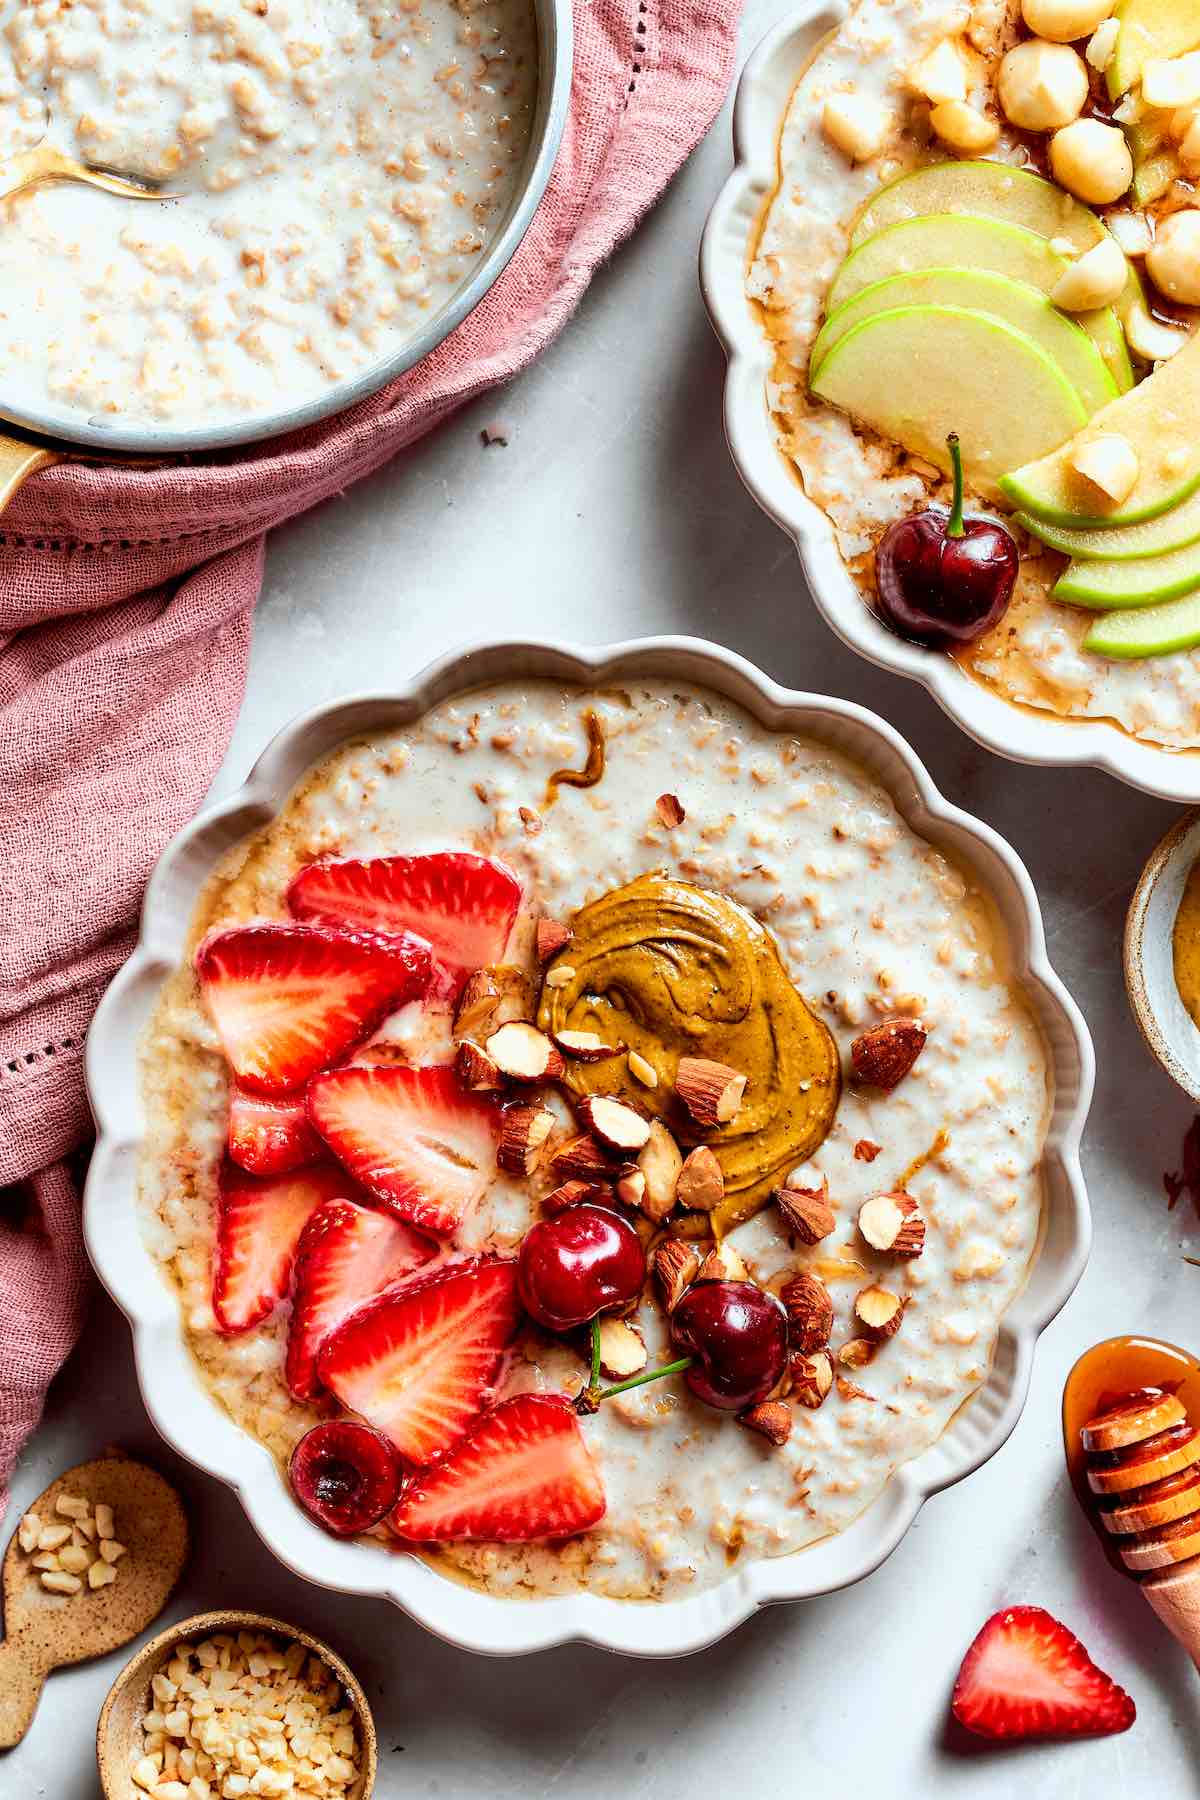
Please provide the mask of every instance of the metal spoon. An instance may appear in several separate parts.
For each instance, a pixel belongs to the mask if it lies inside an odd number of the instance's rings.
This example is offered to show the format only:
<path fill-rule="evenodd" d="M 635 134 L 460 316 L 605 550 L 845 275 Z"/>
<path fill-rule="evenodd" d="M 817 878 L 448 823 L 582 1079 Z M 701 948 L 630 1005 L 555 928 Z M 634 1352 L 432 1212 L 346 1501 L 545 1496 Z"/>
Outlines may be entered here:
<path fill-rule="evenodd" d="M 6 198 L 34 184 L 48 180 L 73 181 L 128 198 L 160 201 L 176 197 L 164 191 L 160 185 L 149 181 L 116 175 L 90 166 L 50 146 L 39 146 L 0 161 L 0 199 Z"/>

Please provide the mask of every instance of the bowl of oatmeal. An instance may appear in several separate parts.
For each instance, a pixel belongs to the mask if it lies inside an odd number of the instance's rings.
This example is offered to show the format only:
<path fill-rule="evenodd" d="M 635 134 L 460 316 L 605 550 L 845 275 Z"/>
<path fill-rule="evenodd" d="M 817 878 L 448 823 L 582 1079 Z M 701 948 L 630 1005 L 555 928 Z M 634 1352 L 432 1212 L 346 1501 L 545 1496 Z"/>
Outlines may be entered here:
<path fill-rule="evenodd" d="M 233 0 L 158 0 L 132 10 L 115 4 L 27 6 L 0 4 L 0 122 L 11 153 L 47 144 L 85 161 L 163 185 L 162 203 L 132 203 L 74 183 L 42 183 L 7 200 L 0 249 L 0 417 L 56 440 L 145 455 L 231 445 L 294 430 L 357 402 L 427 355 L 483 297 L 519 245 L 547 182 L 564 122 L 571 72 L 571 9 L 553 0 L 423 0 L 421 5 L 382 11 L 359 0 L 289 0 L 268 6 Z"/>
<path fill-rule="evenodd" d="M 1200 794 L 1200 553 L 1187 521 L 1200 516 L 1195 494 L 1200 261 L 1194 171 L 1200 140 L 1172 136 L 1200 115 L 1200 21 L 1154 0 L 1120 8 L 1039 0 L 858 0 L 858 5 L 806 5 L 768 35 L 745 68 L 735 114 L 736 168 L 709 217 L 700 264 L 706 303 L 729 356 L 724 417 L 733 458 L 756 499 L 795 540 L 812 598 L 837 633 L 869 659 L 917 679 L 976 740 L 1013 759 L 1054 765 L 1095 764 L 1148 791 L 1185 800 Z M 917 516 L 937 535 L 953 498 L 947 434 L 959 437 L 968 515 L 1006 534 L 1008 569 L 973 592 L 960 566 L 931 594 L 904 533 Z"/>
<path fill-rule="evenodd" d="M 132 1324 L 142 1393 L 159 1431 L 237 1492 L 262 1538 L 291 1568 L 333 1588 L 386 1595 L 440 1635 L 479 1650 L 516 1653 L 579 1637 L 634 1654 L 673 1654 L 709 1643 L 767 1601 L 826 1592 L 867 1574 L 897 1545 L 927 1495 L 963 1477 L 1001 1446 L 1022 1410 L 1036 1337 L 1080 1277 L 1091 1235 L 1077 1148 L 1094 1076 L 1087 1028 L 1047 962 L 1036 900 L 1023 866 L 989 828 L 946 803 L 891 727 L 849 703 L 782 690 L 728 651 L 668 638 L 597 650 L 501 643 L 445 657 L 403 690 L 323 707 L 277 737 L 242 790 L 179 834 L 150 880 L 141 945 L 106 996 L 88 1041 L 88 1081 L 100 1132 L 85 1208 L 91 1257 Z"/>

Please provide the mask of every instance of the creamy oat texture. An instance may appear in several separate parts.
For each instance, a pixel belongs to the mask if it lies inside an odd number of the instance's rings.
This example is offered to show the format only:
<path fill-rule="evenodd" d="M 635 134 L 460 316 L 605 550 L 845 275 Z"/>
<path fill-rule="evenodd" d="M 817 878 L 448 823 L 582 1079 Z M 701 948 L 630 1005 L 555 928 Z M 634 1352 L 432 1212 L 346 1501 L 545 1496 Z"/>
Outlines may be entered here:
<path fill-rule="evenodd" d="M 671 1598 L 719 1582 L 741 1558 L 783 1555 L 845 1526 L 877 1496 L 892 1470 L 930 1445 L 987 1373 L 1000 1315 L 1021 1286 L 1038 1235 L 1049 1076 L 1040 1039 L 1020 991 L 1006 979 L 1007 948 L 984 900 L 942 856 L 909 830 L 875 780 L 817 743 L 772 735 L 722 698 L 659 683 L 585 698 L 577 690 L 527 683 L 444 703 L 414 729 L 350 744 L 311 774 L 275 823 L 234 856 L 204 894 L 194 931 L 283 915 L 285 887 L 298 868 L 320 854 L 372 855 L 460 846 L 500 855 L 522 878 L 530 911 L 562 918 L 609 887 L 660 867 L 735 897 L 770 924 L 795 983 L 834 1034 L 845 1066 L 852 1036 L 888 1013 L 920 1014 L 931 1035 L 912 1075 L 889 1097 L 847 1088 L 830 1135 L 800 1176 L 810 1186 L 827 1174 L 838 1228 L 816 1248 L 791 1247 L 771 1206 L 731 1238 L 761 1282 L 810 1267 L 828 1282 L 837 1310 L 833 1346 L 847 1341 L 852 1298 L 872 1275 L 910 1301 L 901 1330 L 868 1367 L 844 1371 L 866 1395 L 847 1399 L 835 1389 L 817 1413 L 796 1406 L 793 1437 L 780 1449 L 692 1399 L 680 1377 L 632 1391 L 581 1425 L 607 1488 L 608 1512 L 600 1527 L 562 1547 L 461 1545 L 440 1552 L 440 1564 L 508 1595 L 543 1593 L 583 1586 L 618 1597 Z M 226 1070 L 188 968 L 169 981 L 143 1048 L 142 1077 L 148 1121 L 140 1197 L 147 1242 L 179 1296 L 186 1335 L 217 1401 L 282 1459 L 317 1415 L 292 1403 L 280 1380 L 287 1308 L 262 1330 L 226 1340 L 213 1333 L 209 1297 L 214 1192 L 225 1127 Z M 855 1230 L 860 1203 L 907 1180 L 929 1224 L 924 1256 L 905 1264 L 869 1252 Z M 538 1208 L 517 1183 L 500 1175 L 463 1235 L 469 1246 L 514 1251 Z M 576 1352 L 532 1333 L 511 1357 L 501 1390 L 579 1388 L 585 1371 Z M 604 780 L 542 807 L 549 772 L 583 762 L 585 705 L 601 714 L 609 743 Z M 383 1027 L 426 1058 L 449 1055 L 409 1009 Z M 640 1314 L 653 1361 L 667 1346 L 658 1304 L 647 1297 Z M 659 823 L 654 797 L 669 788 L 687 813 L 673 832 Z M 531 916 L 523 914 L 518 952 L 527 951 Z"/>
<path fill-rule="evenodd" d="M 37 187 L 0 204 L 0 381 L 8 403 L 117 423 L 214 424 L 318 399 L 336 382 L 375 365 L 436 314 L 492 241 L 514 194 L 529 140 L 536 75 L 535 32 L 528 0 L 222 0 L 0 0 L 0 136 L 7 153 L 45 143 L 88 161 L 160 181 L 180 199 L 153 205 L 64 184 Z"/>
<path fill-rule="evenodd" d="M 847 247 L 850 222 L 867 195 L 927 157 L 905 106 L 904 72 L 940 39 L 964 32 L 973 53 L 973 99 L 980 104 L 988 95 L 1018 7 L 997 0 L 859 0 L 846 21 L 819 51 L 793 92 L 780 139 L 780 183 L 767 215 L 748 283 L 778 352 L 768 394 L 783 451 L 796 466 L 807 494 L 831 519 L 840 553 L 869 592 L 871 551 L 886 524 L 925 504 L 930 492 L 948 492 L 934 470 L 872 434 L 856 432 L 845 415 L 807 396 L 808 352 L 822 321 L 826 295 Z M 1111 720 L 1138 738 L 1176 750 L 1200 745 L 1200 649 L 1127 663 L 1084 652 L 1081 643 L 1096 616 L 1084 609 L 1056 604 L 1048 593 L 1066 561 L 1020 534 L 1022 565 L 1013 604 L 999 625 L 959 656 L 968 671 L 1011 701 L 1070 718 Z M 855 166 L 827 142 L 821 130 L 822 103 L 832 93 L 848 88 L 885 101 L 896 109 L 899 129 L 880 160 Z M 1024 147 L 1005 131 L 991 157 L 1020 165 L 1028 161 Z"/>

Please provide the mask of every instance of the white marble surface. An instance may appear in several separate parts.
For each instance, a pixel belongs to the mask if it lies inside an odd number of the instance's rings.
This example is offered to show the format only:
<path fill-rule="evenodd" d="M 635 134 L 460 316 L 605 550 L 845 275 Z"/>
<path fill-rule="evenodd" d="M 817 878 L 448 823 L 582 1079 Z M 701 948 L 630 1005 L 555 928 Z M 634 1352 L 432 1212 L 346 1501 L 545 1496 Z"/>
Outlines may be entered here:
<path fill-rule="evenodd" d="M 443 1647 L 385 1604 L 321 1594 L 272 1564 L 225 1491 L 162 1450 L 138 1402 L 125 1324 L 102 1299 L 15 1481 L 18 1508 L 59 1470 L 112 1440 L 156 1458 L 180 1481 L 193 1511 L 197 1554 L 169 1617 L 227 1603 L 273 1611 L 326 1635 L 355 1663 L 376 1708 L 382 1747 L 381 1800 L 410 1795 L 678 1800 L 694 1792 L 838 1800 L 844 1795 L 1003 1797 L 1020 1781 L 1039 1799 L 1193 1796 L 1200 1782 L 1200 1696 L 1194 1672 L 1132 1588 L 1108 1571 L 1065 1485 L 1057 1416 L 1062 1382 L 1075 1356 L 1098 1338 L 1135 1328 L 1196 1345 L 1200 1274 L 1181 1254 L 1200 1250 L 1200 1224 L 1182 1209 L 1167 1216 L 1160 1173 L 1174 1165 L 1191 1109 L 1145 1052 L 1126 1007 L 1118 955 L 1123 913 L 1141 864 L 1174 812 L 1095 773 L 1056 774 L 1010 766 L 972 747 L 920 691 L 857 660 L 834 640 L 807 603 L 792 550 L 744 494 L 726 456 L 720 425 L 721 358 L 702 312 L 694 274 L 698 232 L 730 159 L 727 112 L 640 233 L 602 275 L 562 340 L 513 389 L 478 406 L 370 482 L 274 539 L 244 712 L 215 792 L 235 786 L 268 736 L 303 706 L 408 673 L 447 647 L 484 634 L 533 632 L 596 642 L 672 630 L 728 643 L 785 683 L 843 694 L 883 713 L 913 742 L 948 796 L 994 823 L 1025 856 L 1042 899 L 1053 960 L 1086 1012 L 1100 1050 L 1100 1086 L 1085 1147 L 1097 1242 L 1082 1288 L 1040 1343 L 1029 1407 L 1011 1441 L 978 1475 L 930 1503 L 906 1541 L 875 1576 L 843 1594 L 758 1616 L 725 1642 L 690 1661 L 650 1666 L 575 1647 L 517 1662 L 493 1663 Z M 1038 1602 L 1061 1616 L 1138 1701 L 1138 1723 L 1120 1739 L 1004 1752 L 965 1747 L 947 1729 L 947 1699 L 961 1653 L 987 1614 L 1010 1602 Z M 26 1742 L 0 1765 L 5 1800 L 91 1800 L 93 1722 L 119 1659 L 54 1676 Z M 743 33 L 746 51 L 782 11 L 777 0 L 751 0 Z M 481 447 L 480 426 L 496 418 L 509 427 L 508 449 Z"/>

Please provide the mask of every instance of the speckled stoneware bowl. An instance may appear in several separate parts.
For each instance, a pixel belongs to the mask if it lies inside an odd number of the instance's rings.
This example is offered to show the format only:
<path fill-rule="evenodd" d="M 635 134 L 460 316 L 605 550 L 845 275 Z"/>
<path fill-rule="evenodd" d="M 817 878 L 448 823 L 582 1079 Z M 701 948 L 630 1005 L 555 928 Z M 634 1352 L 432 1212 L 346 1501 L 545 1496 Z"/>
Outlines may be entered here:
<path fill-rule="evenodd" d="M 767 395 L 774 351 L 745 286 L 764 210 L 779 180 L 778 140 L 793 89 L 823 38 L 839 26 L 849 10 L 847 0 L 805 0 L 759 44 L 747 63 L 738 87 L 733 124 L 735 167 L 707 218 L 700 256 L 700 281 L 705 303 L 729 359 L 724 394 L 725 429 L 733 462 L 753 497 L 794 542 L 813 603 L 839 638 L 868 660 L 921 683 L 964 732 L 989 749 L 1019 762 L 1058 767 L 1094 765 L 1147 792 L 1187 803 L 1200 799 L 1200 752 L 1171 752 L 1136 738 L 1103 720 L 1071 720 L 1013 704 L 972 678 L 953 658 L 908 642 L 886 629 L 862 598 L 839 553 L 827 515 L 809 499 L 778 446 Z M 796 605 L 809 604 L 798 586 Z"/>
<path fill-rule="evenodd" d="M 475 1651 L 512 1655 L 576 1639 L 647 1657 L 702 1649 L 769 1602 L 808 1597 L 843 1587 L 872 1571 L 898 1545 L 926 1498 L 971 1473 L 1004 1443 L 1023 1409 L 1037 1335 L 1066 1301 L 1083 1271 L 1090 1242 L 1090 1224 L 1078 1144 L 1094 1084 L 1094 1055 L 1085 1022 L 1049 964 L 1035 891 L 1019 858 L 990 827 L 946 802 L 909 746 L 882 719 L 846 701 L 783 689 L 744 660 L 714 645 L 685 638 L 658 638 L 598 648 L 531 642 L 490 643 L 443 657 L 402 687 L 328 704 L 294 722 L 266 748 L 240 792 L 201 813 L 168 847 L 148 885 L 139 946 L 106 993 L 89 1034 L 85 1070 L 99 1135 L 88 1178 L 85 1225 L 89 1251 L 101 1279 L 131 1321 L 141 1391 L 156 1427 L 183 1455 L 236 1489 L 251 1522 L 274 1553 L 295 1572 L 327 1587 L 389 1598 L 444 1638 Z M 204 1387 L 184 1342 L 178 1305 L 141 1238 L 134 1199 L 144 1123 L 137 1079 L 137 1048 L 164 981 L 177 969 L 199 893 L 218 860 L 274 817 L 304 772 L 346 740 L 363 732 L 401 729 L 447 698 L 488 684 L 536 678 L 607 687 L 654 676 L 714 690 L 746 709 L 769 730 L 807 735 L 846 753 L 882 783 L 910 828 L 971 871 L 992 896 L 1011 939 L 1014 965 L 1046 1042 L 1056 1092 L 1042 1163 L 1046 1198 L 1042 1235 L 1025 1286 L 1004 1315 L 989 1377 L 935 1444 L 897 1470 L 880 1495 L 846 1530 L 787 1557 L 739 1561 L 720 1585 L 668 1603 L 623 1602 L 585 1592 L 522 1600 L 503 1599 L 447 1578 L 414 1553 L 332 1539 L 300 1511 L 268 1449 L 241 1431 Z"/>
<path fill-rule="evenodd" d="M 1172 941 L 1175 918 L 1189 872 L 1200 855 L 1200 812 L 1200 808 L 1184 815 L 1159 842 L 1145 866 L 1128 911 L 1124 945 L 1124 964 L 1127 989 L 1134 1015 L 1150 1049 L 1167 1072 L 1189 1096 L 1200 1105 L 1200 1032 L 1183 1005 L 1175 982 Z"/>
<path fill-rule="evenodd" d="M 102 1706 L 97 1728 L 96 1751 L 100 1781 L 105 1800 L 146 1800 L 144 1791 L 132 1781 L 131 1770 L 139 1759 L 140 1723 L 151 1706 L 150 1683 L 182 1644 L 198 1642 L 214 1634 L 244 1631 L 269 1634 L 279 1640 L 299 1642 L 323 1659 L 339 1681 L 354 1711 L 359 1748 L 359 1776 L 349 1791 L 349 1800 L 371 1800 L 377 1776 L 377 1740 L 372 1714 L 363 1689 L 344 1661 L 326 1644 L 300 1628 L 253 1612 L 230 1610 L 196 1615 L 168 1628 L 145 1644 L 118 1675 Z"/>

